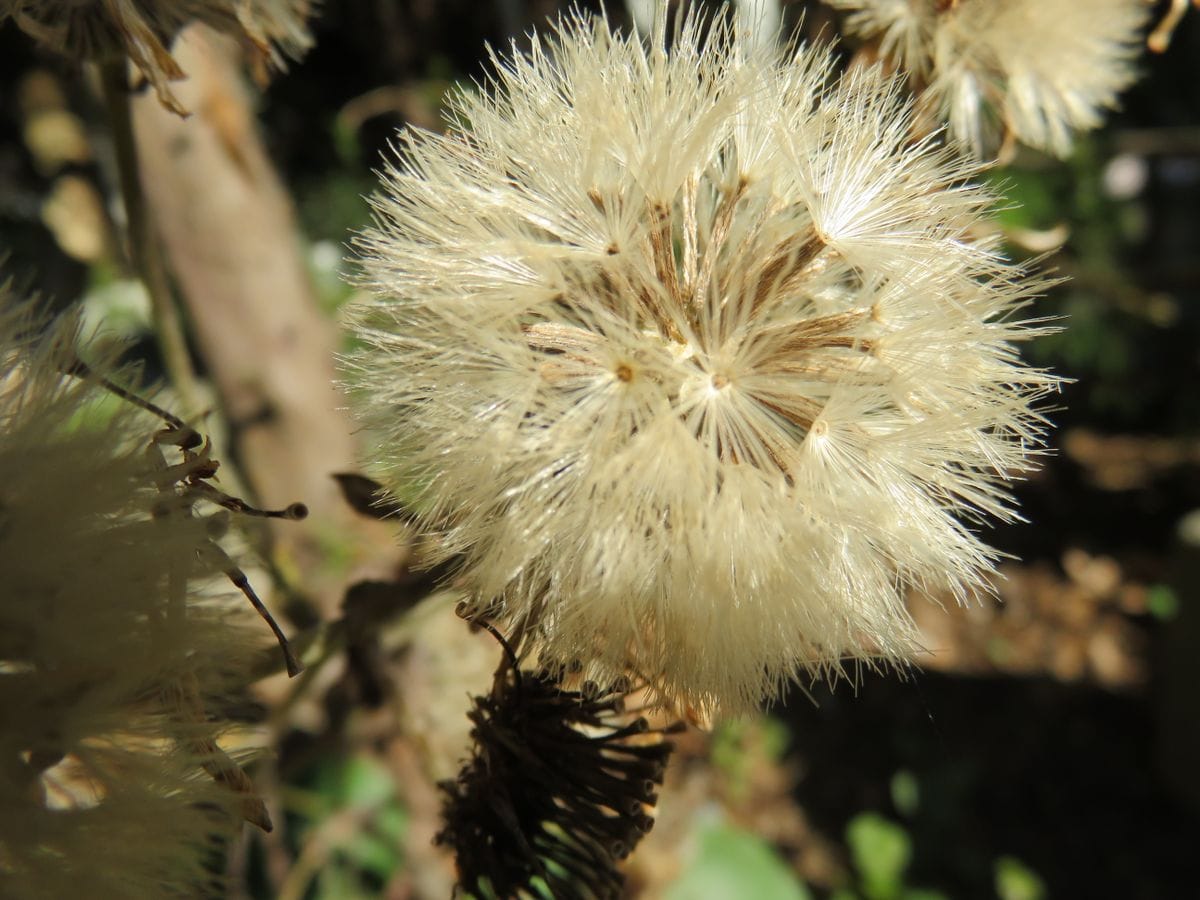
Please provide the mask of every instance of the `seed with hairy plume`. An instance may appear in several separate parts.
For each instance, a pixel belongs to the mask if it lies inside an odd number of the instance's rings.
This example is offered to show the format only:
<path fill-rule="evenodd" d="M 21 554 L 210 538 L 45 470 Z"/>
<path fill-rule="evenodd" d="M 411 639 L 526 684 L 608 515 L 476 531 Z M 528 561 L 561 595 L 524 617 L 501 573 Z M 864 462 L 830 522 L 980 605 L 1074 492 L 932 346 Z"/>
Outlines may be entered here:
<path fill-rule="evenodd" d="M 448 135 L 409 131 L 376 199 L 377 223 L 360 241 L 367 298 L 353 316 L 361 348 L 347 363 L 365 419 L 382 434 L 375 472 L 441 533 L 446 553 L 459 555 L 474 612 L 495 618 L 550 667 L 583 666 L 584 677 L 604 686 L 632 671 L 664 699 L 706 712 L 744 709 L 774 695 L 794 675 L 837 673 L 847 659 L 905 659 L 916 643 L 903 598 L 908 586 L 963 597 L 987 581 L 995 557 L 969 526 L 986 516 L 1012 518 L 1004 480 L 1027 468 L 1045 425 L 1030 405 L 1055 387 L 1053 377 L 1022 365 L 1013 344 L 1038 332 L 1018 315 L 1041 285 L 976 234 L 991 198 L 965 181 L 973 169 L 927 141 L 909 144 L 912 114 L 895 82 L 876 70 L 859 68 L 831 87 L 831 56 L 807 47 L 781 58 L 750 51 L 724 27 L 686 18 L 666 53 L 664 13 L 650 45 L 613 33 L 604 18 L 567 17 L 552 36 L 498 61 L 494 84 L 456 98 Z"/>
<path fill-rule="evenodd" d="M 107 369 L 102 360 L 82 368 L 76 358 L 77 328 L 72 324 L 49 325 L 0 288 L 0 624 L 0 894 L 40 900 L 79 895 L 114 898 L 215 896 L 214 854 L 237 833 L 243 817 L 269 829 L 270 821 L 241 766 L 222 751 L 217 740 L 231 725 L 219 712 L 241 691 L 247 664 L 261 645 L 240 596 L 227 586 L 220 562 L 206 551 L 213 522 L 171 508 L 174 489 L 145 449 L 157 422 L 107 393 L 94 375 Z"/>
<path fill-rule="evenodd" d="M 1115 106 L 1119 94 L 1136 78 L 1136 62 L 1151 5 L 1141 0 L 827 0 L 831 5 L 851 12 L 846 23 L 852 33 L 879 40 L 880 54 L 905 71 L 923 91 L 923 105 L 948 124 L 954 140 L 977 156 L 991 156 L 1007 134 L 1028 145 L 1064 157 L 1070 152 L 1073 132 L 1099 127 L 1105 111 Z"/>
<path fill-rule="evenodd" d="M 311 38 L 305 24 L 313 5 L 312 0 L 0 0 L 0 26 L 9 18 L 40 43 L 75 60 L 98 60 L 127 57 L 155 89 L 163 106 L 184 114 L 168 83 L 186 76 L 171 54 L 171 44 L 181 29 L 193 22 L 201 22 L 242 41 L 250 49 L 260 69 L 265 63 L 282 68 L 284 55 L 297 56 L 310 46 Z"/>

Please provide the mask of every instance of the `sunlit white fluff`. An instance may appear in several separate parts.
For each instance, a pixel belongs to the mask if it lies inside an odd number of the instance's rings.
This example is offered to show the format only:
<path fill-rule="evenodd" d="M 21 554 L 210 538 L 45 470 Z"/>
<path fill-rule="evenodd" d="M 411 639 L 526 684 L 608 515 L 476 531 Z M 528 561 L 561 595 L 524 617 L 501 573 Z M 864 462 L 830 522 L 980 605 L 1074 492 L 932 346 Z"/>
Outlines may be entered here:
<path fill-rule="evenodd" d="M 846 23 L 851 32 L 880 40 L 880 53 L 906 71 L 926 93 L 924 101 L 949 127 L 954 138 L 977 155 L 993 155 L 1005 129 L 1022 142 L 1064 157 L 1070 150 L 1073 132 L 1097 127 L 1136 75 L 1135 63 L 1150 5 L 1140 0 L 844 0 L 829 0 L 831 5 L 850 11 Z"/>
<path fill-rule="evenodd" d="M 793 676 L 837 671 L 847 659 L 903 659 L 914 647 L 914 630 L 901 600 L 908 585 L 966 596 L 991 570 L 993 555 L 968 526 L 984 514 L 1009 517 L 1002 478 L 1025 467 L 1043 428 L 1029 404 L 1054 386 L 1052 377 L 1021 365 L 1012 343 L 1033 333 L 1014 315 L 1038 286 L 972 235 L 989 200 L 945 150 L 906 144 L 912 118 L 893 81 L 864 69 L 829 87 L 830 57 L 808 48 L 786 58 L 752 52 L 717 25 L 705 41 L 691 19 L 664 54 L 662 19 L 652 48 L 613 33 L 603 19 L 567 18 L 554 35 L 500 61 L 496 84 L 457 97 L 448 135 L 409 131 L 376 199 L 377 225 L 360 239 L 365 283 L 374 296 L 354 313 L 361 348 L 348 363 L 366 419 L 385 436 L 376 470 L 443 531 L 447 552 L 461 554 L 475 609 L 494 617 L 550 661 L 604 682 L 632 670 L 655 684 L 661 697 L 705 711 L 742 709 L 773 695 Z"/>
<path fill-rule="evenodd" d="M 232 765 L 215 750 L 215 739 L 228 725 L 219 713 L 239 671 L 260 642 L 247 628 L 244 602 L 196 552 L 208 537 L 204 521 L 166 511 L 145 449 L 156 420 L 124 406 L 107 404 L 105 391 L 89 381 L 62 374 L 74 364 L 74 327 L 50 327 L 0 289 L 0 627 L 0 894 L 36 900 L 80 895 L 110 898 L 196 897 L 216 879 L 210 867 L 217 839 L 237 833 L 246 796 L 213 779 L 214 767 Z"/>

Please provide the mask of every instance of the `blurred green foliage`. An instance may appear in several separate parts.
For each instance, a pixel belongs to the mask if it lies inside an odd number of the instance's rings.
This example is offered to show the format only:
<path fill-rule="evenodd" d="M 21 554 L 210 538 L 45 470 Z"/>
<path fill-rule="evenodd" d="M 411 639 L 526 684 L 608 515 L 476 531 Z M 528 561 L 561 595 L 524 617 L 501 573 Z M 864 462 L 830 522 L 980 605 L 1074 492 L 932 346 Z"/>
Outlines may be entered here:
<path fill-rule="evenodd" d="M 668 888 L 663 900 L 728 900 L 732 898 L 753 898 L 757 900 L 811 900 L 812 894 L 768 844 L 753 834 L 718 821 L 703 825 L 695 836 L 696 846 L 694 858 L 681 877 Z"/>
<path fill-rule="evenodd" d="M 759 759 L 775 763 L 782 759 L 787 748 L 789 737 L 786 725 L 770 716 L 750 719 L 736 719 L 720 723 L 714 731 L 710 753 L 710 761 L 725 777 L 728 791 L 736 799 L 742 799 L 748 790 L 752 768 Z"/>
<path fill-rule="evenodd" d="M 1005 856 L 998 859 L 995 864 L 995 881 L 996 893 L 1000 900 L 1046 900 L 1047 894 L 1046 886 L 1040 877 L 1019 860 L 1010 856 Z"/>
<path fill-rule="evenodd" d="M 369 755 L 323 756 L 306 775 L 296 779 L 283 793 L 289 822 L 287 832 L 296 861 L 289 878 L 311 879 L 302 895 L 309 900 L 361 900 L 378 897 L 384 885 L 403 863 L 402 848 L 408 817 L 396 798 L 397 790 L 390 772 L 379 760 Z"/>
<path fill-rule="evenodd" d="M 846 827 L 846 840 L 850 851 L 857 882 L 856 890 L 840 890 L 834 894 L 834 900 L 910 900 L 945 900 L 945 896 L 939 892 L 910 887 L 906 881 L 907 871 L 913 856 L 912 841 L 903 827 L 875 813 L 867 812 L 855 816 Z"/>
<path fill-rule="evenodd" d="M 1147 201 L 1140 191 L 1112 185 L 1108 176 L 1113 167 L 1133 168 L 1136 178 L 1151 178 L 1150 160 L 1116 153 L 1104 135 L 1079 138 L 1073 156 L 1062 165 L 1032 154 L 1019 157 L 1015 164 L 988 174 L 988 184 L 1000 197 L 994 217 L 1010 241 L 1008 251 L 1064 280 L 1031 308 L 1030 317 L 1056 319 L 1062 330 L 1035 340 L 1026 353 L 1031 360 L 1079 381 L 1068 389 L 1067 417 L 1121 429 L 1140 428 L 1155 422 L 1154 431 L 1193 430 L 1200 426 L 1200 405 L 1178 389 L 1178 378 L 1194 371 L 1193 349 L 1200 340 L 1200 327 L 1185 314 L 1178 297 L 1145 284 L 1168 277 L 1162 264 L 1150 262 L 1157 250 L 1149 244 Z M 1060 240 L 1062 247 L 1042 256 Z M 1153 265 L 1160 271 L 1138 270 Z"/>
<path fill-rule="evenodd" d="M 1147 611 L 1154 617 L 1162 621 L 1169 621 L 1175 618 L 1179 614 L 1180 602 L 1178 594 L 1171 586 L 1164 584 L 1157 584 L 1150 587 L 1147 592 L 1146 601 Z"/>

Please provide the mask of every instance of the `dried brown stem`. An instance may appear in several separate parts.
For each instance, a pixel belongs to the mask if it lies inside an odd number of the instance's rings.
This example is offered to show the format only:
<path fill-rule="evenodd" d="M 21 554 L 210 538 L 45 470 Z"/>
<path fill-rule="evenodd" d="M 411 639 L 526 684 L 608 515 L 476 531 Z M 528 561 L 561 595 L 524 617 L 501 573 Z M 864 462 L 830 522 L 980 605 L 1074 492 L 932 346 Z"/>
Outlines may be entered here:
<path fill-rule="evenodd" d="M 111 126 L 121 192 L 126 215 L 128 256 L 149 297 L 158 342 L 169 379 L 178 393 L 185 412 L 194 412 L 197 394 L 195 373 L 192 367 L 181 315 L 172 298 L 164 262 L 142 190 L 138 152 L 133 131 L 126 60 L 118 57 L 100 63 L 101 83 Z"/>

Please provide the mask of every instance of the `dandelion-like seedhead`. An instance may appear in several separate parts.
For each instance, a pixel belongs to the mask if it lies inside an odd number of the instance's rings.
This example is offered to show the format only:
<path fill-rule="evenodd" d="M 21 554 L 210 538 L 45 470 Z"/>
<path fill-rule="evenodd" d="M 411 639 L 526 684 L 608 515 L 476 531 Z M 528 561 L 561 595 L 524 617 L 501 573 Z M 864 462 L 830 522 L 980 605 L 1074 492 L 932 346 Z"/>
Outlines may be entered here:
<path fill-rule="evenodd" d="M 993 155 L 1005 131 L 1026 144 L 1063 157 L 1070 152 L 1073 131 L 1097 128 L 1137 73 L 1134 62 L 1141 49 L 1142 33 L 1151 7 L 1142 0 L 827 0 L 831 5 L 851 12 L 846 21 L 850 32 L 880 40 L 880 53 L 904 70 L 926 92 L 923 100 L 939 119 L 948 122 L 954 139 L 977 156 Z"/>
<path fill-rule="evenodd" d="M 632 670 L 668 699 L 706 711 L 743 709 L 775 694 L 793 675 L 838 672 L 846 659 L 903 659 L 914 649 L 915 631 L 902 602 L 906 587 L 949 591 L 961 598 L 986 581 L 994 556 L 967 525 L 985 516 L 1012 517 L 1002 480 L 1026 467 L 1045 425 L 1030 404 L 1055 387 L 1053 377 L 1022 365 L 1012 344 L 1037 332 L 1017 317 L 1039 285 L 975 234 L 990 197 L 962 181 L 971 170 L 928 142 L 908 144 L 911 114 L 895 83 L 876 70 L 858 69 L 830 87 L 831 57 L 808 47 L 785 58 L 749 52 L 726 30 L 687 18 L 666 55 L 661 21 L 652 46 L 610 32 L 606 20 L 570 17 L 528 53 L 498 60 L 496 83 L 456 98 L 448 135 L 409 132 L 375 202 L 378 224 L 360 239 L 366 285 L 374 295 L 355 314 L 361 349 L 348 363 L 366 417 L 387 439 L 379 474 L 443 531 L 446 552 L 461 555 L 475 606 L 539 649 L 546 666 L 583 666 L 584 677 L 605 685 Z"/>
<path fill-rule="evenodd" d="M 459 870 L 459 887 L 470 895 L 502 897 L 540 896 L 539 883 L 555 898 L 616 898 L 624 881 L 617 867 L 654 824 L 651 815 L 673 745 L 663 737 L 668 731 L 652 728 L 644 718 L 626 715 L 623 693 L 594 690 L 572 691 L 559 688 L 553 675 L 505 668 L 497 676 L 492 694 L 476 698 L 470 714 L 475 752 L 455 781 L 443 783 L 445 825 L 436 840 L 454 850 Z"/>
<path fill-rule="evenodd" d="M 299 56 L 312 42 L 305 24 L 314 0 L 0 0 L 0 26 L 9 18 L 40 43 L 75 60 L 88 60 L 127 56 L 156 91 L 164 106 L 183 113 L 168 84 L 186 75 L 170 53 L 171 45 L 179 31 L 192 22 L 200 22 L 243 40 L 261 61 L 282 68 L 284 55 Z"/>
<path fill-rule="evenodd" d="M 105 392 L 90 378 L 63 374 L 76 369 L 74 325 L 49 326 L 0 291 L 0 406 L 0 662 L 0 895 L 39 898 L 74 896 L 84 884 L 89 896 L 119 898 L 193 896 L 213 881 L 212 854 L 236 829 L 249 804 L 240 769 L 219 750 L 215 740 L 227 726 L 218 711 L 239 684 L 239 660 L 246 661 L 259 645 L 237 593 L 223 587 L 223 574 L 198 551 L 209 538 L 207 521 L 164 508 L 163 484 L 144 450 L 157 423 L 130 407 L 104 403 Z"/>

